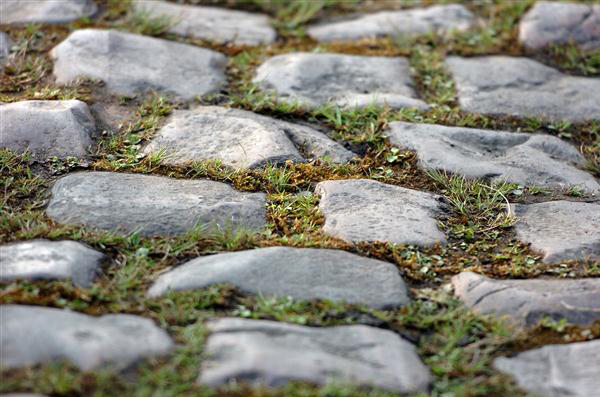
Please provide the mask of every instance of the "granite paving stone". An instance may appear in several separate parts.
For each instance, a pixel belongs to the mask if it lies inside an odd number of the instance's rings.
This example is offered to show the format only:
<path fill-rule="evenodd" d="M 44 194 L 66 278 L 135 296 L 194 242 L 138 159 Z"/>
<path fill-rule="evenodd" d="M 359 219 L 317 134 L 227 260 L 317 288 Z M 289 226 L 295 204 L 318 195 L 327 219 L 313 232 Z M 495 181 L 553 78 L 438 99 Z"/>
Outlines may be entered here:
<path fill-rule="evenodd" d="M 42 23 L 49 24 L 66 24 L 81 18 L 90 17 L 96 13 L 97 9 L 96 3 L 92 0 L 45 0 L 41 1 L 23 0 L 2 0 L 0 3 L 0 24 L 9 24 L 13 25 L 22 24 Z"/>

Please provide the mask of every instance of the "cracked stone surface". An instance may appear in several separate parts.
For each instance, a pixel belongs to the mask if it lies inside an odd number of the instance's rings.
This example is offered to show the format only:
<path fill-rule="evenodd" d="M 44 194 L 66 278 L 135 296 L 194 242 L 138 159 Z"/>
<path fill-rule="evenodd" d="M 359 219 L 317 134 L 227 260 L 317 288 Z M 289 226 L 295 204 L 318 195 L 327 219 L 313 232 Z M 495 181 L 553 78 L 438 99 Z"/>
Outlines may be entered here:
<path fill-rule="evenodd" d="M 530 393 L 544 397 L 589 397 L 597 395 L 600 385 L 600 340 L 594 340 L 585 342 L 557 345 L 549 345 L 536 349 L 523 352 L 511 358 L 505 357 L 499 357 L 494 362 L 494 367 L 499 370 L 514 377 L 519 386 Z"/>
<path fill-rule="evenodd" d="M 215 51 L 165 40 L 111 30 L 86 29 L 74 31 L 62 42 L 49 52 L 54 61 L 53 73 L 58 84 L 69 84 L 82 77 L 103 80 L 111 93 L 130 96 L 151 91 L 167 94 L 186 100 L 192 99 L 197 96 L 218 92 L 226 83 L 225 73 L 226 57 Z"/>
<path fill-rule="evenodd" d="M 96 3 L 92 0 L 46 0 L 42 1 L 20 0 L 2 0 L 0 3 L 0 24 L 26 24 L 35 23 L 58 24 L 65 24 L 85 17 L 89 17 L 96 13 L 97 9 Z"/>
<path fill-rule="evenodd" d="M 581 325 L 589 325 L 600 318 L 600 278 L 576 279 L 538 279 L 516 280 L 496 280 L 471 272 L 463 272 L 451 278 L 456 296 L 468 307 L 482 314 L 494 314 L 517 326 L 534 326 L 545 317 L 558 321 L 565 318 L 569 323 Z"/>
<path fill-rule="evenodd" d="M 280 323 L 271 321 L 225 318 L 212 322 L 209 326 L 212 332 L 208 339 L 205 351 L 209 358 L 203 364 L 198 382 L 210 386 L 220 386 L 232 381 L 242 381 L 261 386 L 274 387 L 284 386 L 291 381 L 304 381 L 320 385 L 332 382 L 342 382 L 362 386 L 372 386 L 402 393 L 415 393 L 426 390 L 431 380 L 431 375 L 419 358 L 413 345 L 392 332 L 362 325 L 316 328 Z"/>
<path fill-rule="evenodd" d="M 530 59 L 505 56 L 490 56 L 466 58 L 453 56 L 446 59 L 446 65 L 453 76 L 457 86 L 460 106 L 466 111 L 491 115 L 544 118 L 551 120 L 567 120 L 573 122 L 582 122 L 586 120 L 600 120 L 600 79 L 570 76 Z"/>
<path fill-rule="evenodd" d="M 402 306 L 409 302 L 405 285 L 396 267 L 390 263 L 362 257 L 339 250 L 278 247 L 258 249 L 200 257 L 186 263 L 159 277 L 148 293 L 153 298 L 171 291 L 188 290 L 226 283 L 234 285 L 244 291 L 263 296 L 287 297 L 303 300 L 314 300 L 318 299 L 368 305 L 377 308 L 389 308 Z"/>
<path fill-rule="evenodd" d="M 544 253 L 543 262 L 548 263 L 555 263 L 571 260 L 600 260 L 600 204 L 596 203 L 573 202 L 567 201 L 554 201 L 534 204 L 514 204 L 513 208 L 518 221 L 515 227 L 518 239 L 531 245 L 531 249 Z"/>
<path fill-rule="evenodd" d="M 275 29 L 271 26 L 271 22 L 268 16 L 260 14 L 221 8 L 192 5 L 180 5 L 158 0 L 138 0 L 133 3 L 136 11 L 144 13 L 153 18 L 167 17 L 172 24 L 169 28 L 168 32 L 184 36 L 207 40 L 221 44 L 228 44 L 253 46 L 273 43 L 277 37 Z"/>
<path fill-rule="evenodd" d="M 89 147 L 93 144 L 92 137 L 96 129 L 95 122 L 86 104 L 78 100 L 32 100 L 0 104 L 0 133 L 2 137 L 0 146 L 21 153 L 29 150 L 37 159 L 52 156 L 63 158 L 71 156 L 78 157 L 85 157 Z"/>
<path fill-rule="evenodd" d="M 372 104 L 387 105 L 393 108 L 414 108 L 422 110 L 428 109 L 428 104 L 417 98 L 407 59 L 399 57 L 376 57 L 347 55 L 328 53 L 289 53 L 272 57 L 258 67 L 253 82 L 257 84 L 264 90 L 275 94 L 281 100 L 298 103 L 307 108 L 313 108 L 328 104 L 333 104 L 345 107 L 365 107 Z"/>
<path fill-rule="evenodd" d="M 401 122 L 391 122 L 386 133 L 391 143 L 417 152 L 420 164 L 425 168 L 431 170 L 442 170 L 463 175 L 470 178 L 490 178 L 496 181 L 506 181 L 523 185 L 557 189 L 566 189 L 575 185 L 588 193 L 600 192 L 600 186 L 592 175 L 575 167 L 585 167 L 586 161 L 576 148 L 556 137 L 542 134 L 531 134 L 457 127 L 449 127 L 431 124 L 420 124 Z"/>
<path fill-rule="evenodd" d="M 52 195 L 46 211 L 48 215 L 59 223 L 70 224 L 79 224 L 105 230 L 127 233 L 136 232 L 145 236 L 168 236 L 181 234 L 198 227 L 204 227 L 209 231 L 217 229 L 235 231 L 241 228 L 253 231 L 261 230 L 266 224 L 266 195 L 262 193 L 245 193 L 237 191 L 227 184 L 208 180 L 181 180 L 158 176 L 104 172 L 73 173 L 59 179 L 52 188 Z"/>
<path fill-rule="evenodd" d="M 337 180 L 321 182 L 316 186 L 315 192 L 321 196 L 319 207 L 325 217 L 325 224 L 323 228 L 325 233 L 351 243 L 380 241 L 401 244 L 413 244 L 423 246 L 429 246 L 447 241 L 445 235 L 439 230 L 435 216 L 444 209 L 439 196 L 365 179 L 355 179 L 353 180 Z"/>
<path fill-rule="evenodd" d="M 155 325 L 151 320 L 137 316 L 121 314 L 107 315 L 96 317 L 61 309 L 21 305 L 1 305 L 0 310 L 0 339 L 1 343 L 0 360 L 3 369 L 19 368 L 58 361 L 66 361 L 85 371 L 106 366 L 124 369 L 144 358 L 165 355 L 172 349 L 173 343 L 167 333 Z"/>
<path fill-rule="evenodd" d="M 594 50 L 600 48 L 600 5 L 570 3 L 566 2 L 556 2 L 538 1 L 524 16 L 519 25 L 519 41 L 526 48 L 530 50 L 538 50 L 553 45 L 560 45 L 570 43 L 576 44 L 585 50 Z"/>
<path fill-rule="evenodd" d="M 168 164 L 180 165 L 188 162 L 219 159 L 225 164 L 237 168 L 251 168 L 264 166 L 268 163 L 279 164 L 289 160 L 296 162 L 303 162 L 307 160 L 302 153 L 306 154 L 308 159 L 327 158 L 336 163 L 346 163 L 354 157 L 353 153 L 347 150 L 324 134 L 312 128 L 259 115 L 248 111 L 211 106 L 197 108 L 193 110 L 175 110 L 165 126 L 161 128 L 152 142 L 143 149 L 142 154 L 161 153 L 166 155 L 164 162 Z"/>
<path fill-rule="evenodd" d="M 83 244 L 73 241 L 62 241 L 32 240 L 4 245 L 0 246 L 0 281 L 4 282 L 19 279 L 43 279 L 58 280 L 67 279 L 71 280 L 77 285 L 84 287 L 89 287 L 101 272 L 101 264 L 106 259 L 105 255 Z"/>
<path fill-rule="evenodd" d="M 454 30 L 463 31 L 471 27 L 475 20 L 474 15 L 463 6 L 458 4 L 451 4 L 396 11 L 384 11 L 360 16 L 354 19 L 310 26 L 307 30 L 308 35 L 314 39 L 321 42 L 356 40 L 367 38 L 375 38 L 387 36 L 401 36 L 419 35 L 434 32 L 443 34 Z"/>

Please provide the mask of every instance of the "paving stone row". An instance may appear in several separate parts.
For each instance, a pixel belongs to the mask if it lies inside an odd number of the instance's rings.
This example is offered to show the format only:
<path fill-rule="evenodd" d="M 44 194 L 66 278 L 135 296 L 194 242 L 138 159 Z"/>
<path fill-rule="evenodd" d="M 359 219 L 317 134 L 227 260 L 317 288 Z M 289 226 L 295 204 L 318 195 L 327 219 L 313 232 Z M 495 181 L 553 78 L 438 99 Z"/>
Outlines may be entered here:
<path fill-rule="evenodd" d="M 92 0 L 49 0 L 39 1 L 17 0 L 3 0 L 0 4 L 0 24 L 4 24 L 21 25 L 33 23 L 60 24 L 68 23 L 84 17 L 89 17 L 97 12 L 97 8 L 96 3 Z"/>

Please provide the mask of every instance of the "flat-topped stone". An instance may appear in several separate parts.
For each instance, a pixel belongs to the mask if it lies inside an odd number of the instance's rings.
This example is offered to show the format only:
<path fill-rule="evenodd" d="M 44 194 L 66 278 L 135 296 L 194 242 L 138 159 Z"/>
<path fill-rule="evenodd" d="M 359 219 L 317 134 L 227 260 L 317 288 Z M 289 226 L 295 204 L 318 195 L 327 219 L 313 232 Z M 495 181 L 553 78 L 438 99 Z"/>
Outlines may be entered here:
<path fill-rule="evenodd" d="M 146 154 L 162 152 L 166 157 L 163 161 L 168 164 L 180 165 L 188 162 L 219 159 L 226 165 L 238 168 L 250 168 L 263 166 L 269 163 L 276 164 L 290 160 L 296 162 L 303 162 L 310 159 L 327 158 L 336 163 L 345 163 L 353 158 L 353 153 L 345 149 L 322 133 L 309 127 L 263 116 L 248 111 L 211 106 L 197 108 L 193 110 L 176 110 L 164 126 L 158 132 L 152 142 L 143 149 L 142 153 Z"/>
<path fill-rule="evenodd" d="M 506 319 L 509 323 L 519 326 L 533 326 L 546 317 L 559 321 L 565 318 L 569 323 L 581 325 L 589 325 L 600 318 L 600 278 L 578 279 L 539 279 L 517 280 L 494 280 L 487 277 L 470 272 L 463 272 L 452 278 L 455 294 L 466 306 L 482 314 L 494 314 L 498 317 Z"/>
<path fill-rule="evenodd" d="M 176 34 L 211 41 L 220 44 L 229 44 L 254 46 L 273 43 L 277 37 L 275 29 L 271 26 L 269 18 L 265 15 L 235 10 L 212 7 L 208 7 L 193 5 L 180 5 L 158 0 L 137 0 L 133 2 L 135 12 L 140 12 L 152 18 L 167 18 L 171 25 L 167 31 Z"/>
<path fill-rule="evenodd" d="M 65 24 L 85 17 L 89 17 L 96 13 L 97 9 L 96 3 L 92 0 L 45 0 L 41 1 L 23 0 L 2 0 L 0 3 L 0 24 L 26 24 L 35 23 L 58 24 Z"/>
<path fill-rule="evenodd" d="M 585 50 L 594 50 L 600 48 L 600 5 L 584 4 L 579 4 L 568 2 L 560 2 L 538 1 L 524 16 L 519 25 L 519 41 L 526 49 L 536 50 L 553 45 L 559 45 L 571 43 L 579 46 Z"/>
<path fill-rule="evenodd" d="M 530 393 L 544 397 L 589 397 L 597 395 L 600 388 L 600 340 L 558 345 L 549 345 L 521 353 L 512 358 L 500 357 L 495 360 L 493 365 L 498 370 L 514 377 L 520 387 Z"/>
<path fill-rule="evenodd" d="M 390 331 L 361 325 L 345 326 L 326 328 L 314 328 L 270 321 L 224 318 L 209 324 L 212 333 L 208 338 L 205 350 L 208 359 L 203 362 L 198 382 L 213 387 L 224 385 L 230 382 L 246 382 L 256 386 L 281 387 L 290 382 L 301 381 L 322 385 L 329 383 L 338 383 L 380 388 L 402 393 L 415 393 L 426 391 L 431 380 L 431 375 L 419 358 L 413 345 Z"/>
<path fill-rule="evenodd" d="M 110 30 L 85 29 L 74 31 L 62 42 L 51 50 L 50 54 L 54 61 L 53 73 L 58 84 L 70 84 L 82 77 L 103 80 L 111 93 L 128 96 L 153 91 L 188 100 L 198 96 L 218 92 L 226 83 L 225 73 L 226 57 L 218 52 L 190 45 L 138 35 Z"/>
<path fill-rule="evenodd" d="M 78 157 L 85 157 L 89 148 L 93 144 L 92 137 L 96 129 L 95 122 L 86 104 L 78 100 L 51 101 L 41 100 L 15 102 L 6 104 L 0 104 L 0 136 L 1 134 L 0 146 L 21 153 L 29 151 L 37 158 L 42 158 L 53 156 L 64 158 L 71 156 Z"/>
<path fill-rule="evenodd" d="M 329 104 L 345 107 L 365 107 L 372 104 L 389 106 L 393 108 L 416 108 L 422 110 L 428 109 L 427 104 L 417 98 L 407 59 L 399 57 L 374 57 L 324 53 L 289 53 L 272 57 L 258 67 L 253 81 L 266 91 L 275 94 L 279 99 L 294 103 L 298 103 L 307 108 L 313 108 Z"/>
<path fill-rule="evenodd" d="M 446 241 L 445 234 L 439 230 L 435 217 L 444 209 L 437 195 L 413 190 L 365 179 L 354 179 L 352 180 L 336 180 L 321 182 L 316 186 L 315 192 L 321 196 L 319 207 L 325 217 L 324 233 L 351 243 L 380 241 L 400 244 L 414 244 L 424 246 L 429 246 Z"/>
<path fill-rule="evenodd" d="M 105 255 L 82 244 L 74 241 L 62 241 L 32 240 L 4 245 L 0 246 L 0 282 L 5 282 L 17 279 L 43 279 L 60 280 L 67 279 L 71 280 L 76 284 L 83 287 L 89 287 L 100 273 L 102 262 L 106 259 Z"/>
<path fill-rule="evenodd" d="M 446 59 L 446 64 L 453 76 L 457 86 L 460 105 L 465 111 L 494 115 L 543 118 L 551 120 L 566 120 L 574 122 L 581 122 L 587 120 L 600 120 L 600 79 L 569 76 L 533 60 L 525 58 L 502 56 L 490 56 L 467 58 L 453 56 Z"/>
<path fill-rule="evenodd" d="M 571 260 L 600 260 L 600 204 L 596 203 L 573 202 L 567 201 L 554 201 L 527 205 L 523 204 L 516 204 L 512 206 L 518 221 L 515 227 L 517 238 L 524 242 L 531 244 L 531 248 L 544 254 L 543 262 L 548 263 L 555 263 Z"/>
<path fill-rule="evenodd" d="M 338 250 L 279 247 L 266 248 L 200 257 L 186 263 L 160 276 L 148 292 L 149 296 L 156 297 L 171 291 L 185 290 L 208 287 L 212 285 L 225 283 L 234 285 L 244 291 L 263 296 L 290 297 L 301 300 L 312 300 L 319 299 L 366 305 L 382 309 L 402 306 L 409 302 L 405 285 L 396 267 L 389 263 L 363 257 Z"/>
<path fill-rule="evenodd" d="M 418 124 L 402 122 L 391 122 L 386 133 L 391 143 L 417 152 L 421 166 L 429 170 L 442 170 L 463 175 L 470 178 L 490 178 L 494 181 L 506 181 L 523 185 L 557 189 L 565 189 L 575 186 L 587 192 L 600 192 L 600 186 L 591 174 L 577 168 L 585 166 L 586 161 L 576 148 L 556 137 L 548 135 L 519 133 L 458 127 L 449 127 L 431 124 Z"/>
<path fill-rule="evenodd" d="M 411 9 L 396 11 L 385 11 L 364 15 L 351 19 L 311 26 L 307 30 L 308 35 L 318 41 L 323 42 L 350 40 L 358 40 L 366 38 L 375 38 L 387 36 L 403 36 L 418 35 L 436 32 L 442 34 L 456 30 L 463 31 L 472 26 L 475 20 L 474 15 L 463 6 L 458 4 L 449 4 L 422 8 Z"/>
<path fill-rule="evenodd" d="M 237 191 L 227 184 L 208 180 L 181 180 L 158 176 L 104 172 L 83 172 L 68 175 L 59 179 L 52 188 L 52 195 L 47 208 L 47 214 L 56 221 L 67 224 L 77 224 L 116 232 L 131 233 L 135 232 L 146 236 L 175 235 L 184 233 L 198 227 L 204 227 L 209 231 L 217 228 L 236 230 L 240 228 L 258 230 L 266 226 L 266 195 L 262 193 L 245 193 Z"/>
<path fill-rule="evenodd" d="M 19 305 L 1 305 L 0 310 L 0 344 L 0 364 L 3 369 L 20 368 L 60 361 L 66 361 L 85 371 L 109 365 L 118 369 L 124 369 L 145 358 L 166 355 L 174 346 L 167 333 L 155 325 L 151 320 L 133 315 L 117 314 L 94 317 L 75 312 L 53 308 Z"/>

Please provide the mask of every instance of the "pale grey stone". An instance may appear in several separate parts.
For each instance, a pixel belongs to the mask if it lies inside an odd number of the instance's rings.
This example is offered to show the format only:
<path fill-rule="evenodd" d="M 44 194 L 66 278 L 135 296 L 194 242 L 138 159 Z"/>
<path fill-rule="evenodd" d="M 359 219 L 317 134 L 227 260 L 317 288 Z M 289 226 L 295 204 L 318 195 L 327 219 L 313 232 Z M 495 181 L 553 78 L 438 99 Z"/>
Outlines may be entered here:
<path fill-rule="evenodd" d="M 135 12 L 142 13 L 152 18 L 167 18 L 171 25 L 167 32 L 185 36 L 202 39 L 222 44 L 248 45 L 253 46 L 273 43 L 277 37 L 275 29 L 271 26 L 269 18 L 265 15 L 235 10 L 193 5 L 180 5 L 158 0 L 137 0 L 133 3 Z"/>
<path fill-rule="evenodd" d="M 35 23 L 58 24 L 65 24 L 85 17 L 89 17 L 96 13 L 97 9 L 96 3 L 92 0 L 2 0 L 0 3 L 0 24 L 26 24 Z"/>
<path fill-rule="evenodd" d="M 402 36 L 420 35 L 434 32 L 443 34 L 453 31 L 464 31 L 471 27 L 475 21 L 474 15 L 463 6 L 458 4 L 449 4 L 436 6 L 396 11 L 384 11 L 360 16 L 354 19 L 322 24 L 312 26 L 307 29 L 308 35 L 317 40 L 323 42 L 356 40 L 389 36 L 393 37 Z"/>
<path fill-rule="evenodd" d="M 83 172 L 68 175 L 59 179 L 52 188 L 52 195 L 46 213 L 57 222 L 69 224 L 80 224 L 105 230 L 129 233 L 136 232 L 144 236 L 174 235 L 181 234 L 198 227 L 204 227 L 208 232 L 217 229 L 230 229 L 234 231 L 239 229 L 258 230 L 266 226 L 266 195 L 262 193 L 245 193 L 237 191 L 227 184 L 208 180 L 181 180 L 158 176 L 104 172 Z"/>
<path fill-rule="evenodd" d="M 366 241 L 370 242 L 379 241 L 400 244 L 414 244 L 424 246 L 429 246 L 446 241 L 444 233 L 439 230 L 435 216 L 439 214 L 443 208 L 440 197 L 432 194 L 390 185 L 367 179 L 354 179 L 350 180 L 336 180 L 321 182 L 316 186 L 315 192 L 321 196 L 319 207 L 325 217 L 324 233 L 351 243 Z"/>
<path fill-rule="evenodd" d="M 156 297 L 172 291 L 195 289 L 223 283 L 232 284 L 243 291 L 264 296 L 287 297 L 302 300 L 314 300 L 319 299 L 366 305 L 383 309 L 402 306 L 409 302 L 405 285 L 396 267 L 389 263 L 363 257 L 339 250 L 280 247 L 265 248 L 200 257 L 186 263 L 160 276 L 148 292 L 149 296 Z"/>
<path fill-rule="evenodd" d="M 531 248 L 544 254 L 543 262 L 548 263 L 556 263 L 569 260 L 600 260 L 600 204 L 592 203 L 561 201 L 547 202 L 527 205 L 523 204 L 513 204 L 513 210 L 518 219 L 515 229 L 518 239 L 531 244 Z"/>
<path fill-rule="evenodd" d="M 559 189 L 564 189 L 575 186 L 587 192 L 600 192 L 600 186 L 591 174 L 577 168 L 585 166 L 586 161 L 576 148 L 556 137 L 550 135 L 518 133 L 458 127 L 449 127 L 431 124 L 418 124 L 402 122 L 391 122 L 386 134 L 392 144 L 416 151 L 421 165 L 428 170 L 441 170 L 461 174 L 470 178 L 489 178 L 499 182 L 506 181 L 523 185 Z"/>
<path fill-rule="evenodd" d="M 78 157 L 84 157 L 93 142 L 92 137 L 96 129 L 94 120 L 86 104 L 77 100 L 52 101 L 38 100 L 24 101 L 5 104 L 0 104 L 0 146 L 19 152 L 30 151 L 36 157 L 56 156 L 62 158 L 71 156 Z"/>
<path fill-rule="evenodd" d="M 571 2 L 558 2 L 538 1 L 524 16 L 519 25 L 519 42 L 528 49 L 535 50 L 550 46 L 571 43 L 578 45 L 585 50 L 594 50 L 600 48 L 600 5 L 569 3 Z"/>
<path fill-rule="evenodd" d="M 353 158 L 353 154 L 323 134 L 309 127 L 263 116 L 242 110 L 210 106 L 187 110 L 175 111 L 163 128 L 161 128 L 152 142 L 143 149 L 142 154 L 163 153 L 166 157 L 164 163 L 179 165 L 190 161 L 221 160 L 224 164 L 238 168 L 248 168 L 264 166 L 268 163 L 277 164 L 289 160 L 296 162 L 305 162 L 302 152 L 311 158 L 328 158 L 334 162 L 345 163 Z"/>
<path fill-rule="evenodd" d="M 61 241 L 33 240 L 4 245 L 0 246 L 0 281 L 4 282 L 19 279 L 70 279 L 76 284 L 83 287 L 89 287 L 101 271 L 101 264 L 106 259 L 105 255 L 82 244 L 74 241 Z"/>
<path fill-rule="evenodd" d="M 600 79 L 570 76 L 530 59 L 504 56 L 490 56 L 467 58 L 453 56 L 446 59 L 446 64 L 453 76 L 457 86 L 460 105 L 465 111 L 494 115 L 543 118 L 551 120 L 566 120 L 574 122 L 581 122 L 587 120 L 600 120 Z"/>
<path fill-rule="evenodd" d="M 573 324 L 582 325 L 589 325 L 600 318 L 600 278 L 578 279 L 538 279 L 516 280 L 496 280 L 471 272 L 463 272 L 452 278 L 455 295 L 468 307 L 482 314 L 493 314 L 517 326 L 533 326 L 546 317 L 556 321 L 564 319 Z"/>
<path fill-rule="evenodd" d="M 153 91 L 188 100 L 198 96 L 218 92 L 226 83 L 225 73 L 226 57 L 220 53 L 199 47 L 144 36 L 110 30 L 85 29 L 74 31 L 62 42 L 51 50 L 50 54 L 54 61 L 54 74 L 58 84 L 70 84 L 82 77 L 103 80 L 110 92 L 120 95 L 131 95 Z"/>
<path fill-rule="evenodd" d="M 10 39 L 8 35 L 4 32 L 0 32 L 0 63 L 3 63 L 5 59 L 9 56 L 11 49 L 12 44 Z"/>
<path fill-rule="evenodd" d="M 600 387 L 600 340 L 558 345 L 549 345 L 521 353 L 512 358 L 500 357 L 494 361 L 494 367 L 500 371 L 513 376 L 520 387 L 530 393 L 544 397 L 590 397 L 598 395 Z"/>
<path fill-rule="evenodd" d="M 340 383 L 376 387 L 402 393 L 415 393 L 427 390 L 432 378 L 428 370 L 420 360 L 413 345 L 390 331 L 361 325 L 315 328 L 261 320 L 225 318 L 212 322 L 209 326 L 213 333 L 208 338 L 205 351 L 208 357 L 203 363 L 198 383 L 214 387 L 233 382 L 246 382 L 257 386 L 280 387 L 292 381 L 304 381 L 319 385 L 330 383 Z"/>
<path fill-rule="evenodd" d="M 114 314 L 95 317 L 67 310 L 43 307 L 19 305 L 1 305 L 0 310 L 0 339 L 1 343 L 0 356 L 2 369 L 19 368 L 59 361 L 66 361 L 85 371 L 109 365 L 119 369 L 124 369 L 144 358 L 165 355 L 172 349 L 173 344 L 167 333 L 158 327 L 149 319 L 132 315 Z"/>
<path fill-rule="evenodd" d="M 374 57 L 324 53 L 289 53 L 272 57 L 258 67 L 254 81 L 265 91 L 275 94 L 280 99 L 310 108 L 331 104 L 346 107 L 364 107 L 372 104 L 389 106 L 395 108 L 416 108 L 422 110 L 428 109 L 428 105 L 416 97 L 409 64 L 405 58 L 395 57 Z"/>

